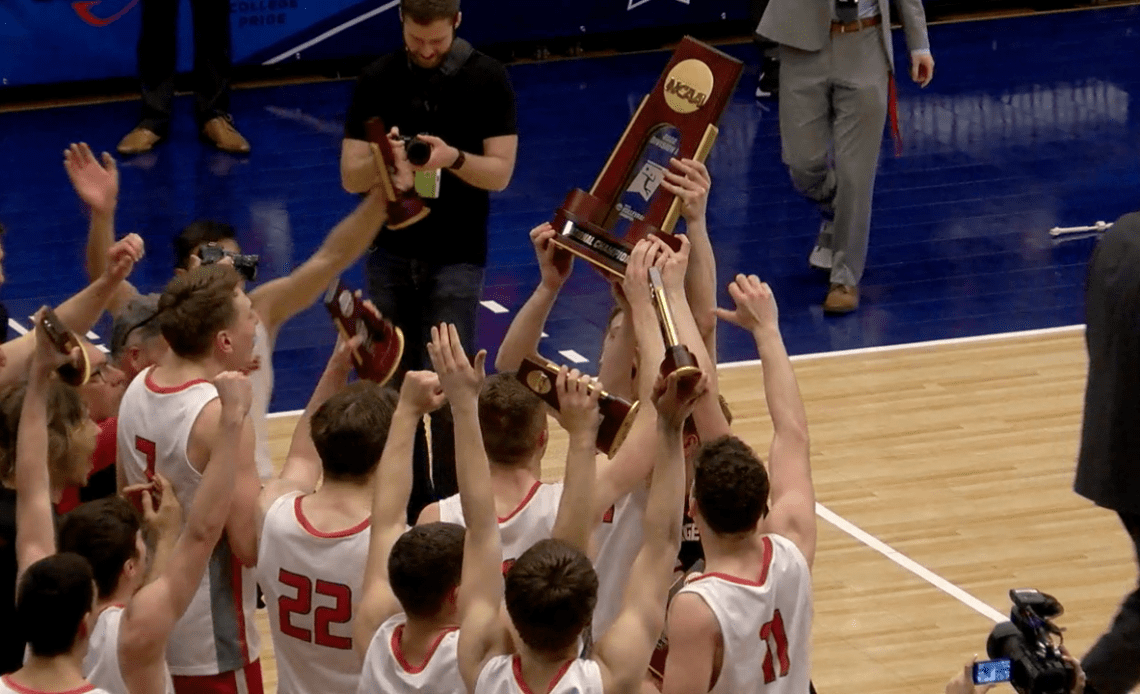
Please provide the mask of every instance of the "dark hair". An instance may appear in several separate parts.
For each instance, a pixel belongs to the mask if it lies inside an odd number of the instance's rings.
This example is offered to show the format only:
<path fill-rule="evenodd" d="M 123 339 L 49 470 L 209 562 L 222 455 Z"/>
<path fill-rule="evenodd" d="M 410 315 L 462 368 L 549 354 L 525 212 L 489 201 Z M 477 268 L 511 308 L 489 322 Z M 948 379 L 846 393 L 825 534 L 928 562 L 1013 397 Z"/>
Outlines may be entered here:
<path fill-rule="evenodd" d="M 405 20 L 410 20 L 418 24 L 425 25 L 441 19 L 448 19 L 454 21 L 460 12 L 460 0 L 401 0 L 400 7 L 400 13 Z"/>
<path fill-rule="evenodd" d="M 209 352 L 218 332 L 230 326 L 236 317 L 232 294 L 242 278 L 232 266 L 224 264 L 214 264 L 196 268 L 174 278 L 168 283 L 159 299 L 157 320 L 162 334 L 175 354 L 185 358 L 201 357 Z"/>
<path fill-rule="evenodd" d="M 158 314 L 158 294 L 138 296 L 130 300 L 119 314 L 114 317 L 110 343 L 111 357 L 118 361 L 123 355 L 132 334 L 137 335 L 142 342 L 161 335 L 159 322 L 156 318 Z"/>
<path fill-rule="evenodd" d="M 142 526 L 142 519 L 132 504 L 123 497 L 113 496 L 82 504 L 65 515 L 59 527 L 58 547 L 60 552 L 72 552 L 85 558 L 91 566 L 100 599 L 106 599 L 115 592 L 125 562 L 133 558 L 138 558 L 136 539 Z"/>
<path fill-rule="evenodd" d="M 175 267 L 181 269 L 189 269 L 191 257 L 199 246 L 209 243 L 216 243 L 226 240 L 234 240 L 236 236 L 234 227 L 225 223 L 209 220 L 197 220 L 184 227 L 173 240 L 175 255 Z"/>
<path fill-rule="evenodd" d="M 331 397 L 316 410 L 310 421 L 311 438 L 322 462 L 324 473 L 329 480 L 362 481 L 372 473 L 378 464 L 386 443 L 398 396 L 393 390 L 384 388 L 370 381 L 357 381 Z"/>
<path fill-rule="evenodd" d="M 91 567 L 83 557 L 72 553 L 59 553 L 40 560 L 28 567 L 19 583 L 16 599 L 16 624 L 20 624 L 33 656 L 52 657 L 65 654 L 71 650 L 77 639 L 80 625 L 87 614 L 93 609 L 94 589 Z"/>
<path fill-rule="evenodd" d="M 436 522 L 413 527 L 397 539 L 388 557 L 389 582 L 406 615 L 429 619 L 439 613 L 450 591 L 459 585 L 461 579 L 465 536 L 465 528 L 453 523 Z"/>
<path fill-rule="evenodd" d="M 590 623 L 597 599 L 598 579 L 594 568 L 586 555 L 568 543 L 554 539 L 544 539 L 535 544 L 518 558 L 506 574 L 504 600 L 510 617 L 523 642 L 531 648 L 542 653 L 553 653 L 571 646 Z"/>
<path fill-rule="evenodd" d="M 53 377 L 48 382 L 47 393 L 48 445 L 48 468 L 57 471 L 60 465 L 67 463 L 71 450 L 71 432 L 87 422 L 88 413 L 77 390 Z M 14 479 L 18 433 L 23 404 L 27 389 L 27 382 L 19 382 L 0 387 L 0 479 L 10 480 Z"/>
<path fill-rule="evenodd" d="M 728 435 L 704 444 L 696 454 L 693 493 L 701 514 L 711 531 L 719 535 L 729 535 L 754 531 L 761 518 L 768 514 L 769 479 L 763 464 L 750 447 L 738 438 Z"/>
<path fill-rule="evenodd" d="M 543 401 L 518 381 L 513 373 L 502 372 L 490 375 L 485 380 L 478 398 L 478 416 L 486 454 L 491 462 L 502 465 L 517 466 L 529 463 L 539 443 L 540 437 L 546 426 L 546 413 Z"/>

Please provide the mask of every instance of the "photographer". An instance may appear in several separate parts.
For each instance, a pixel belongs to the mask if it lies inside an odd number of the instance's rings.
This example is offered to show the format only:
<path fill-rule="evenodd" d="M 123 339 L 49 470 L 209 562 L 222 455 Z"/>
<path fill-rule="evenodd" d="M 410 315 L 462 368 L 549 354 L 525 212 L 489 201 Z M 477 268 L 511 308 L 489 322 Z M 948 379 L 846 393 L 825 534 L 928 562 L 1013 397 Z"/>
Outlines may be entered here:
<path fill-rule="evenodd" d="M 415 138 L 405 145 L 416 172 L 416 188 L 431 211 L 427 217 L 403 229 L 380 229 L 368 261 L 369 294 L 379 311 L 403 331 L 407 344 L 399 373 L 431 367 L 425 349 L 431 325 L 455 323 L 465 350 L 473 354 L 476 316 L 486 262 L 489 191 L 505 189 L 512 176 L 517 149 L 515 97 L 503 66 L 455 35 L 462 19 L 458 0 L 402 0 L 400 10 L 404 47 L 372 63 L 359 78 L 347 114 L 341 157 L 342 184 L 348 192 L 359 193 L 377 184 L 378 179 L 364 125 L 375 116 L 398 135 Z M 409 506 L 410 520 L 430 501 L 456 493 L 453 432 L 447 407 L 432 416 L 433 475 L 428 476 L 426 439 L 418 434 L 415 457 L 416 483 Z M 417 159 L 415 149 L 427 150 L 427 161 Z"/>

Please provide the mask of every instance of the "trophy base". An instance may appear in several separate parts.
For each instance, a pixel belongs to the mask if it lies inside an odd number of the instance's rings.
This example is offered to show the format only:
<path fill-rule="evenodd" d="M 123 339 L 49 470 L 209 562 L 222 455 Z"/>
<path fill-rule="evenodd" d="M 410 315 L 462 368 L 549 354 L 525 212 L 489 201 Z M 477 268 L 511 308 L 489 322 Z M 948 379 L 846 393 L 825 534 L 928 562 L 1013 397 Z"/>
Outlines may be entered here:
<path fill-rule="evenodd" d="M 372 349 L 357 360 L 357 372 L 360 377 L 383 386 L 394 376 L 399 367 L 404 349 L 405 343 L 402 331 L 397 326 L 391 326 L 391 332 L 381 341 L 374 335 Z"/>
<path fill-rule="evenodd" d="M 702 377 L 702 373 L 695 357 L 689 349 L 681 343 L 667 347 L 660 371 L 663 378 L 675 374 L 678 381 L 678 394 L 683 398 L 688 396 L 697 386 Z"/>
<path fill-rule="evenodd" d="M 554 223 L 557 234 L 552 241 L 558 246 L 587 261 L 608 277 L 622 279 L 635 243 L 645 237 L 652 236 L 659 239 L 676 252 L 680 250 L 681 242 L 677 238 L 643 222 L 632 223 L 627 237 L 619 238 L 612 235 L 596 221 L 604 217 L 607 212 L 603 201 L 578 188 L 568 195 L 563 207 L 556 212 Z"/>
<path fill-rule="evenodd" d="M 426 217 L 430 212 L 430 208 L 426 208 L 421 198 L 410 196 L 404 196 L 388 203 L 387 208 L 388 218 L 385 226 L 392 230 L 399 230 L 412 225 Z"/>
<path fill-rule="evenodd" d="M 604 417 L 599 427 L 597 442 L 597 449 L 612 459 L 627 437 L 635 420 L 640 407 L 640 401 L 634 401 L 626 413 L 621 419 Z"/>

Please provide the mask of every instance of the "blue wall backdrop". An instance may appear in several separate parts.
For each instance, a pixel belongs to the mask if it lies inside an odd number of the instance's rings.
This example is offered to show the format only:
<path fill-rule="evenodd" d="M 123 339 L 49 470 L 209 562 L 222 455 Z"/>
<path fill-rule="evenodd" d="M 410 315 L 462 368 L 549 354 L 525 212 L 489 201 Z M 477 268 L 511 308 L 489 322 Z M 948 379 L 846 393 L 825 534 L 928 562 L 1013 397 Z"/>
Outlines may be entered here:
<path fill-rule="evenodd" d="M 136 72 L 135 47 L 139 30 L 140 0 L 4 0 L 0 5 L 0 79 L 3 85 L 14 86 L 134 76 Z M 231 0 L 234 62 L 244 65 L 270 64 L 382 54 L 399 46 L 397 0 Z M 477 45 L 562 38 L 656 27 L 679 27 L 748 18 L 748 0 L 543 0 L 463 0 L 464 20 L 460 34 Z M 180 70 L 188 71 L 192 64 L 189 3 L 184 0 L 165 0 L 181 3 L 179 42 Z"/>

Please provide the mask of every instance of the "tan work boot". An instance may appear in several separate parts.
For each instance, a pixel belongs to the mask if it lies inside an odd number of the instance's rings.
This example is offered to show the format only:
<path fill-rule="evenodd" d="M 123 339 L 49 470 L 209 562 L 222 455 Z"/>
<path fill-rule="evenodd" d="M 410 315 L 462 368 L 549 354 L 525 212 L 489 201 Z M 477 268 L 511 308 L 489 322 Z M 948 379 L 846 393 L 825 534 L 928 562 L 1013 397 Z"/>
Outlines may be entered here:
<path fill-rule="evenodd" d="M 219 116 L 210 120 L 203 126 L 202 134 L 220 150 L 237 154 L 245 154 L 250 152 L 250 144 L 236 129 L 228 116 Z"/>
<path fill-rule="evenodd" d="M 122 155 L 136 155 L 150 151 L 162 138 L 156 133 L 142 126 L 137 126 L 120 140 L 116 148 L 118 153 Z"/>
<path fill-rule="evenodd" d="M 823 306 L 824 313 L 842 314 L 849 313 L 857 309 L 859 304 L 859 292 L 857 286 L 851 286 L 840 284 L 832 284 Z"/>

